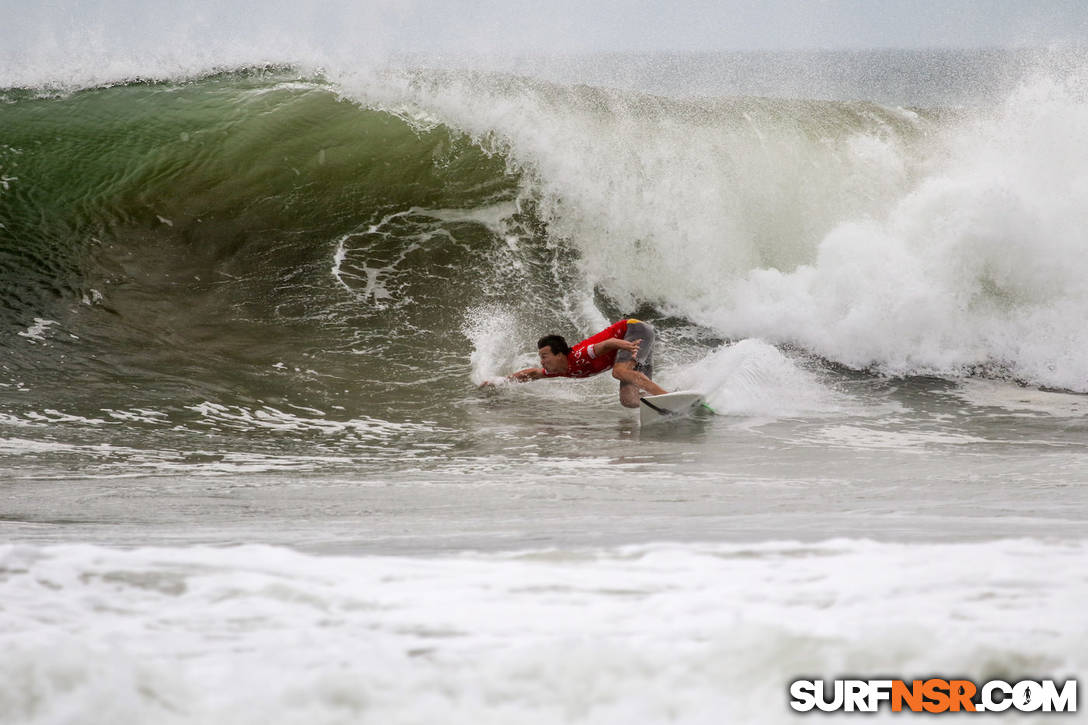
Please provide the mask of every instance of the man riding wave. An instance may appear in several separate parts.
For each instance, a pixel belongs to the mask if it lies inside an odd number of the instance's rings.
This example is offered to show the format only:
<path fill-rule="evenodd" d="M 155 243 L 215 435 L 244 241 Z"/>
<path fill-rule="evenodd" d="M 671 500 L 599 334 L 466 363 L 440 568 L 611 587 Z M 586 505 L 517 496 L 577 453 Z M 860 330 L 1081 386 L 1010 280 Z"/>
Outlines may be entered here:
<path fill-rule="evenodd" d="M 655 331 L 650 324 L 633 318 L 618 321 L 594 335 L 570 347 L 561 335 L 551 334 L 541 337 L 537 345 L 542 368 L 529 368 L 510 374 L 506 379 L 521 382 L 554 377 L 586 378 L 610 369 L 614 378 L 620 381 L 619 397 L 622 405 L 631 408 L 639 407 L 640 390 L 655 396 L 668 392 L 651 380 L 653 370 L 652 351 Z"/>

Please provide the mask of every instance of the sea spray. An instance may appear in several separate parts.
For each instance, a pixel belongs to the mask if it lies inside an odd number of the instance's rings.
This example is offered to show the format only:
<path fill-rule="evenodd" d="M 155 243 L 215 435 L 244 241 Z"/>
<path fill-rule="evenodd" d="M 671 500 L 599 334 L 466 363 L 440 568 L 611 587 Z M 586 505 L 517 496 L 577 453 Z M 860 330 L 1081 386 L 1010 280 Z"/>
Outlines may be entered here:
<path fill-rule="evenodd" d="M 761 418 L 796 417 L 834 415 L 846 411 L 848 403 L 847 396 L 837 394 L 815 374 L 789 358 L 773 346 L 757 339 L 747 339 L 731 345 L 725 345 L 693 364 L 683 366 L 668 377 L 678 388 L 699 390 L 706 395 L 709 403 L 718 414 Z"/>
<path fill-rule="evenodd" d="M 514 316 L 508 309 L 499 307 L 481 307 L 470 309 L 466 314 L 462 332 L 472 345 L 470 360 L 472 366 L 471 381 L 478 385 L 486 381 L 499 382 L 504 375 L 514 371 L 520 354 L 526 352 L 519 338 L 517 321 Z"/>

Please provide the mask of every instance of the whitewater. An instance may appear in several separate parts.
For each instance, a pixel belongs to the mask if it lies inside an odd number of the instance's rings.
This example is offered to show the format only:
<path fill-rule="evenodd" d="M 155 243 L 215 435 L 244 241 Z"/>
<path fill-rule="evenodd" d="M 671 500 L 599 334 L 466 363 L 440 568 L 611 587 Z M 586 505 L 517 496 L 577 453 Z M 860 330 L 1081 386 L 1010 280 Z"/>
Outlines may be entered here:
<path fill-rule="evenodd" d="M 1088 254 L 1088 64 L 1076 49 L 584 54 L 522 47 L 450 12 L 447 29 L 475 52 L 436 52 L 390 2 L 298 14 L 290 4 L 197 3 L 186 9 L 117 2 L 59 17 L 46 6 L 11 12 L 0 69 L 0 723 L 628 723 L 793 722 L 788 684 L 798 678 L 955 676 L 982 681 L 1080 677 L 1088 664 L 1088 494 Z M 655 379 L 669 389 L 700 388 L 718 414 L 651 431 L 620 406 L 611 377 L 477 387 L 536 362 L 535 340 L 552 331 L 574 341 L 632 315 L 656 325 Z"/>

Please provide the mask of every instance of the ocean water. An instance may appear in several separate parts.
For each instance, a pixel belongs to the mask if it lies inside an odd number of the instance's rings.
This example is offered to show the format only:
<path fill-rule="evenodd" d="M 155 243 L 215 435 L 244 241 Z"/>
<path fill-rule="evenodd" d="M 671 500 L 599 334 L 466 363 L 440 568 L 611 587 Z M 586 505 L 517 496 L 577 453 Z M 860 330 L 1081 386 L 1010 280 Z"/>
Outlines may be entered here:
<path fill-rule="evenodd" d="M 1088 396 L 1088 68 L 1076 52 L 952 51 L 601 55 L 539 59 L 405 55 L 351 64 L 338 55 L 154 54 L 135 40 L 128 50 L 93 44 L 69 56 L 49 44 L 0 64 L 0 723 L 791 722 L 787 683 L 800 677 L 957 675 L 977 680 L 1083 676 L 1088 664 Z M 658 329 L 656 379 L 668 389 L 701 388 L 717 414 L 649 430 L 619 405 L 612 378 L 476 387 L 535 361 L 534 340 L 548 331 L 579 339 L 626 315 L 652 321 Z"/>

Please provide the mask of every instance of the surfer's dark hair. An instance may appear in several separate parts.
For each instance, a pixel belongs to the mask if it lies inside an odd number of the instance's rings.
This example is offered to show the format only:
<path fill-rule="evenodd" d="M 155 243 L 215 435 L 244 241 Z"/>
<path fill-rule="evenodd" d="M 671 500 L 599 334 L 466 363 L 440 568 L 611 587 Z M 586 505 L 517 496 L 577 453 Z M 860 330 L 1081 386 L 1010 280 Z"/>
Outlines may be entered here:
<path fill-rule="evenodd" d="M 551 350 L 552 354 L 570 354 L 570 349 L 564 337 L 554 334 L 549 334 L 539 339 L 537 345 L 538 350 L 548 346 Z"/>

